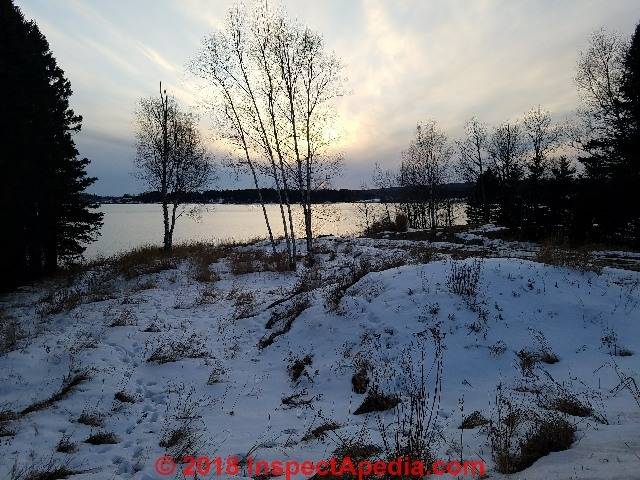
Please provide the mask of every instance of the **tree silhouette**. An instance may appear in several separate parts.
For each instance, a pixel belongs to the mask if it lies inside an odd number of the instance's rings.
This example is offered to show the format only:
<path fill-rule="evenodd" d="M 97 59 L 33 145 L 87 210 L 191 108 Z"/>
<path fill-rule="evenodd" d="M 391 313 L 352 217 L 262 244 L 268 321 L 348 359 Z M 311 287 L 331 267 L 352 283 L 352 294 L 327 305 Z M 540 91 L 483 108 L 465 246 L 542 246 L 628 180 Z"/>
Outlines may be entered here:
<path fill-rule="evenodd" d="M 0 166 L 4 179 L 0 197 L 5 213 L 0 246 L 6 259 L 7 270 L 1 281 L 3 288 L 11 287 L 24 280 L 55 271 L 60 261 L 76 258 L 82 254 L 86 243 L 98 236 L 102 214 L 92 211 L 94 206 L 82 192 L 96 180 L 86 175 L 87 159 L 79 159 L 72 135 L 80 130 L 82 118 L 69 107 L 69 99 L 72 93 L 70 84 L 53 56 L 46 39 L 33 21 L 27 21 L 11 0 L 1 0 L 0 5 L 0 90 L 3 94 L 3 113 L 0 117 L 0 143 L 2 150 Z"/>

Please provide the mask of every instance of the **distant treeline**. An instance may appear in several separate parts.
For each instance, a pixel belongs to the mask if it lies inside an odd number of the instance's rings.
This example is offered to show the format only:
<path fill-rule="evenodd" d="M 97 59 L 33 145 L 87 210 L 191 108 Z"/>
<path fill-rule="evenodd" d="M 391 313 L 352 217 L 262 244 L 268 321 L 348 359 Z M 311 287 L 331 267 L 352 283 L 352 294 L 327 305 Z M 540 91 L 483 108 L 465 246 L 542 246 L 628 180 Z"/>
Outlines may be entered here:
<path fill-rule="evenodd" d="M 410 188 L 400 187 L 393 187 L 389 188 L 363 189 L 323 189 L 314 191 L 312 195 L 312 203 L 331 203 L 369 201 L 378 199 L 385 202 L 400 202 L 413 194 Z M 248 204 L 259 203 L 258 192 L 254 189 L 237 189 L 233 190 L 214 190 L 185 194 L 183 200 L 188 203 L 213 203 Z M 91 200 L 100 203 L 159 203 L 161 198 L 159 192 L 147 192 L 135 195 L 126 194 L 120 197 L 113 197 L 92 195 Z M 441 186 L 440 195 L 444 198 L 456 198 L 463 199 L 468 197 L 473 191 L 473 183 L 450 183 Z M 271 188 L 261 189 L 263 198 L 266 203 L 278 203 L 278 197 L 277 190 Z M 299 191 L 290 191 L 291 203 L 300 202 Z"/>

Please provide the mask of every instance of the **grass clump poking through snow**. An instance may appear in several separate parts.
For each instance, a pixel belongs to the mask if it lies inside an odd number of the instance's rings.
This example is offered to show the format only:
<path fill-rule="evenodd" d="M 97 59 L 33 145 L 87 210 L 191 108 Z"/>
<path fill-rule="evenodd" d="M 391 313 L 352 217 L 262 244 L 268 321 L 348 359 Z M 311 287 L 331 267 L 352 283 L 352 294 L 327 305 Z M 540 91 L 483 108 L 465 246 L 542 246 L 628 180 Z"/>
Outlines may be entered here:
<path fill-rule="evenodd" d="M 65 464 L 56 463 L 52 458 L 46 465 L 33 465 L 21 468 L 14 467 L 14 470 L 12 471 L 11 480 L 59 480 L 66 479 L 72 476 L 77 475 L 84 472 L 71 469 Z"/>
<path fill-rule="evenodd" d="M 370 382 L 369 373 L 371 366 L 367 360 L 357 356 L 354 360 L 354 365 L 355 371 L 351 380 L 353 393 L 362 394 L 366 393 L 368 387 Z"/>
<path fill-rule="evenodd" d="M 174 362 L 184 359 L 189 359 L 206 358 L 209 354 L 205 347 L 205 341 L 198 335 L 195 333 L 189 336 L 185 335 L 179 340 L 164 339 L 153 351 L 146 362 L 162 364 Z"/>
<path fill-rule="evenodd" d="M 95 427 L 104 427 L 104 419 L 101 414 L 95 413 L 91 413 L 83 411 L 79 417 L 78 416 L 77 422 L 88 426 Z"/>
<path fill-rule="evenodd" d="M 168 408 L 168 413 L 161 438 L 158 445 L 163 448 L 176 459 L 181 459 L 186 455 L 193 455 L 202 450 L 203 446 L 203 437 L 206 430 L 206 426 L 202 420 L 201 410 L 204 406 L 204 399 L 195 396 L 195 389 L 192 387 L 187 390 L 178 391 L 178 395 L 173 406 Z"/>
<path fill-rule="evenodd" d="M 273 272 L 282 272 L 289 271 L 290 267 L 288 262 L 286 253 L 282 252 L 273 254 L 267 253 L 262 250 L 243 250 L 229 253 L 228 260 L 230 265 L 231 271 L 234 275 L 239 275 L 251 273 L 268 271 Z"/>
<path fill-rule="evenodd" d="M 594 272 L 598 274 L 602 273 L 602 267 L 595 263 L 589 252 L 585 250 L 572 250 L 562 249 L 548 244 L 542 245 L 535 258 L 538 262 L 550 265 L 564 267 L 583 272 Z"/>
<path fill-rule="evenodd" d="M 464 417 L 459 427 L 457 428 L 466 430 L 473 429 L 487 425 L 490 421 L 484 417 L 480 411 L 476 410 L 469 415 Z"/>
<path fill-rule="evenodd" d="M 380 446 L 362 441 L 363 440 L 348 439 L 341 443 L 339 447 L 335 449 L 332 456 L 338 459 L 350 458 L 354 462 L 370 459 L 376 456 L 382 452 L 382 448 Z"/>
<path fill-rule="evenodd" d="M 312 365 L 312 355 L 306 355 L 300 358 L 295 358 L 287 368 L 289 376 L 292 382 L 297 383 L 304 374 L 309 378 L 310 378 L 307 371 L 307 367 Z"/>
<path fill-rule="evenodd" d="M 406 264 L 405 259 L 393 258 L 386 258 L 381 261 L 375 262 L 371 258 L 363 257 L 356 263 L 352 263 L 346 267 L 346 272 L 342 273 L 338 281 L 329 291 L 325 299 L 325 305 L 328 310 L 333 312 L 337 311 L 341 301 L 348 289 L 370 273 L 379 272 L 400 266 Z"/>
<path fill-rule="evenodd" d="M 332 421 L 327 421 L 316 427 L 310 430 L 302 437 L 302 441 L 305 442 L 323 438 L 331 431 L 341 428 L 341 425 L 339 423 Z"/>
<path fill-rule="evenodd" d="M 21 415 L 25 415 L 37 411 L 45 409 L 51 406 L 64 398 L 69 394 L 77 387 L 84 382 L 90 379 L 91 377 L 88 371 L 82 370 L 83 371 L 71 372 L 64 378 L 61 386 L 56 392 L 47 399 L 33 403 L 21 411 Z"/>
<path fill-rule="evenodd" d="M 288 306 L 280 310 L 272 312 L 271 317 L 267 323 L 265 328 L 274 330 L 260 339 L 258 346 L 261 350 L 273 344 L 277 337 L 287 333 L 291 328 L 296 318 L 310 306 L 310 301 L 307 295 L 303 294 L 293 299 Z"/>
<path fill-rule="evenodd" d="M 3 311 L 0 311 L 0 355 L 2 355 L 16 349 L 20 335 L 19 330 L 19 326 L 16 320 L 13 316 L 5 314 Z"/>
<path fill-rule="evenodd" d="M 433 343 L 433 359 L 430 365 L 426 364 L 425 353 L 427 346 L 419 343 L 417 349 L 419 356 L 418 363 L 413 359 L 412 352 L 415 347 L 404 352 L 402 362 L 402 371 L 407 372 L 404 382 L 403 395 L 403 402 L 398 404 L 395 409 L 395 418 L 391 424 L 387 424 L 379 414 L 378 419 L 378 425 L 385 449 L 386 458 L 392 459 L 405 457 L 412 461 L 418 460 L 428 464 L 435 460 L 439 430 L 436 424 L 441 400 L 443 377 L 443 343 L 444 335 L 435 327 L 430 330 Z"/>
<path fill-rule="evenodd" d="M 84 442 L 94 445 L 116 444 L 120 441 L 116 434 L 112 432 L 105 431 L 102 431 L 91 434 Z"/>
<path fill-rule="evenodd" d="M 475 259 L 471 262 L 463 261 L 452 261 L 449 273 L 446 280 L 446 284 L 450 292 L 456 295 L 471 298 L 476 297 L 477 293 L 477 288 L 480 278 L 482 267 L 482 260 Z"/>
<path fill-rule="evenodd" d="M 354 415 L 358 415 L 375 412 L 380 412 L 392 409 L 401 402 L 398 396 L 394 394 L 386 394 L 380 391 L 378 387 L 374 385 L 369 390 L 361 405 L 354 411 Z"/>
<path fill-rule="evenodd" d="M 501 473 L 508 474 L 519 472 L 529 467 L 539 459 L 553 452 L 557 452 L 569 449 L 575 440 L 576 427 L 567 420 L 566 416 L 553 413 L 542 416 L 518 406 L 502 392 L 502 387 L 498 387 L 496 398 L 496 417 L 491 420 L 488 431 L 492 451 L 492 455 L 496 470 Z"/>
<path fill-rule="evenodd" d="M 69 435 L 63 435 L 59 441 L 56 446 L 56 451 L 61 453 L 70 454 L 77 452 L 77 444 L 69 439 L 72 437 Z"/>

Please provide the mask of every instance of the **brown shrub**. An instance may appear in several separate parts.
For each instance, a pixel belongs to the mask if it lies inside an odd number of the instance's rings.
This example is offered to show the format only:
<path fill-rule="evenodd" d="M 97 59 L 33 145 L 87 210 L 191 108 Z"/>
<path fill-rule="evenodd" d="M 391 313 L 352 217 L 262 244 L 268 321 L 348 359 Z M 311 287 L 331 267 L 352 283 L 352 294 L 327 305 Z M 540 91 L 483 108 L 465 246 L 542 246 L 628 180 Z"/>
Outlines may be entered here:
<path fill-rule="evenodd" d="M 287 368 L 290 378 L 292 382 L 298 382 L 303 374 L 309 375 L 306 371 L 306 367 L 312 365 L 312 355 L 306 355 L 303 357 L 294 359 L 293 361 Z"/>
<path fill-rule="evenodd" d="M 302 441 L 309 441 L 317 439 L 321 439 L 326 436 L 327 432 L 336 430 L 342 427 L 336 422 L 328 421 L 315 428 L 310 430 L 303 436 Z"/>
<path fill-rule="evenodd" d="M 230 253 L 228 258 L 231 268 L 231 272 L 236 275 L 259 272 L 271 271 L 272 272 L 284 272 L 290 270 L 287 256 L 285 252 L 275 254 L 267 253 L 262 250 L 242 250 Z"/>
<path fill-rule="evenodd" d="M 388 395 L 383 393 L 374 385 L 368 392 L 361 405 L 354 411 L 354 415 L 359 415 L 374 412 L 380 412 L 392 409 L 401 402 L 397 395 Z"/>
<path fill-rule="evenodd" d="M 484 417 L 480 411 L 476 410 L 467 416 L 463 418 L 463 420 L 458 428 L 461 429 L 474 429 L 488 424 L 489 420 Z"/>
<path fill-rule="evenodd" d="M 112 432 L 105 431 L 101 431 L 90 435 L 84 442 L 94 445 L 112 444 L 116 444 L 120 441 L 116 434 Z"/>
<path fill-rule="evenodd" d="M 538 252 L 536 256 L 536 261 L 550 265 L 564 267 L 583 272 L 591 271 L 600 274 L 602 271 L 602 266 L 597 264 L 588 250 L 574 250 L 562 249 L 549 244 L 543 244 Z"/>
<path fill-rule="evenodd" d="M 35 402 L 24 409 L 20 412 L 21 415 L 25 415 L 32 412 L 45 409 L 51 406 L 61 400 L 74 390 L 78 386 L 91 378 L 89 372 L 85 370 L 81 370 L 83 371 L 71 372 L 64 378 L 61 386 L 55 393 L 45 400 Z"/>
<path fill-rule="evenodd" d="M 370 381 L 369 374 L 370 365 L 369 362 L 358 357 L 354 362 L 356 370 L 353 375 L 351 380 L 353 393 L 362 394 L 366 393 Z"/>

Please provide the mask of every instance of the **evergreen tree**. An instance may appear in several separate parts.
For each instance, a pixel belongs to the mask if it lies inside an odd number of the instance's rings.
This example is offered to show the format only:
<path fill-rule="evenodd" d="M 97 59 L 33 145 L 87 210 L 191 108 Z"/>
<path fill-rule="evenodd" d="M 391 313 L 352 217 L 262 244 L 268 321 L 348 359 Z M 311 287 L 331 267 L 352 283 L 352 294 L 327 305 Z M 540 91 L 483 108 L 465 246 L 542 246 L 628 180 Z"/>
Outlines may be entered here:
<path fill-rule="evenodd" d="M 625 73 L 622 85 L 622 91 L 624 108 L 626 112 L 626 118 L 628 122 L 628 132 L 624 148 L 624 156 L 627 159 L 623 175 L 630 175 L 636 182 L 640 177 L 640 22 L 636 27 L 624 60 L 624 67 Z"/>
<path fill-rule="evenodd" d="M 80 130 L 82 118 L 69 107 L 69 99 L 72 93 L 70 84 L 50 51 L 48 42 L 33 21 L 27 21 L 11 0 L 0 0 L 0 89 L 3 93 L 3 113 L 0 117 L 0 167 L 4 180 L 0 201 L 5 212 L 3 234 L 0 239 L 0 246 L 7 261 L 7 270 L 0 283 L 3 288 L 11 287 L 22 281 L 56 270 L 59 261 L 80 255 L 84 250 L 83 244 L 95 238 L 101 225 L 102 214 L 90 211 L 95 206 L 81 193 L 96 180 L 86 175 L 87 159 L 79 159 L 72 135 Z"/>

